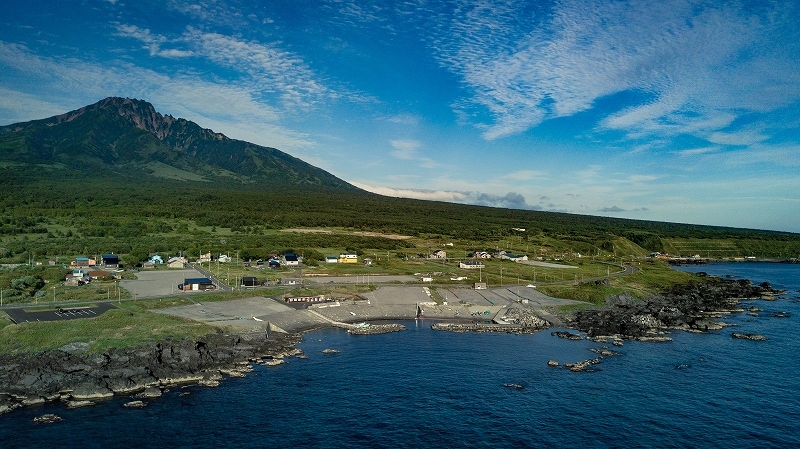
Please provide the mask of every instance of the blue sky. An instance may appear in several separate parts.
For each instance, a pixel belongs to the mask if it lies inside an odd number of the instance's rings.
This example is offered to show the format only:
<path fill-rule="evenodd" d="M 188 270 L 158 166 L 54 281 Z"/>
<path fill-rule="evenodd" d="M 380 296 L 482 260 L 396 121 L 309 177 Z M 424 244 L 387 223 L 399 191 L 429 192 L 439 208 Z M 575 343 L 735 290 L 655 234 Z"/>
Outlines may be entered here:
<path fill-rule="evenodd" d="M 388 195 L 571 213 L 800 232 L 800 1 L 645 1 L 353 1 L 115 0 L 51 1 L 30 0 L 0 3 L 0 124 L 44 118 L 118 95 L 151 101 L 159 112 L 189 119 L 228 136 L 281 149 L 365 189 Z"/>

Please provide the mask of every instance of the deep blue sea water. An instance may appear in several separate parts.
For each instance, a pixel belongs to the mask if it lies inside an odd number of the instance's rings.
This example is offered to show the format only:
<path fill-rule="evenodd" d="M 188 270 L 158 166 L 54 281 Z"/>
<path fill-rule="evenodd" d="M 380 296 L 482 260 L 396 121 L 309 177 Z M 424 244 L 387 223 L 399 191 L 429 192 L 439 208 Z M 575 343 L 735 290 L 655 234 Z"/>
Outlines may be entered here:
<path fill-rule="evenodd" d="M 115 398 L 96 406 L 69 411 L 59 404 L 21 409 L 0 417 L 0 448 L 183 447 L 245 448 L 250 447 L 395 448 L 450 447 L 524 448 L 529 447 L 648 448 L 800 448 L 800 332 L 796 323 L 800 317 L 800 265 L 743 263 L 702 265 L 683 269 L 746 278 L 788 290 L 785 300 L 748 302 L 765 310 L 758 319 L 741 313 L 724 319 L 739 326 L 708 334 L 675 333 L 673 343 L 625 342 L 621 357 L 606 358 L 596 372 L 575 373 L 546 366 L 548 358 L 571 363 L 596 356 L 587 349 L 603 345 L 585 341 L 567 341 L 551 336 L 549 330 L 535 335 L 455 334 L 430 330 L 431 321 L 407 322 L 407 332 L 370 336 L 353 336 L 333 329 L 308 332 L 300 346 L 309 357 L 275 367 L 258 366 L 246 379 L 228 379 L 218 388 L 176 388 L 139 411 L 121 407 L 129 398 Z M 65 421 L 49 425 L 35 425 L 31 419 L 44 413 L 59 413 Z M 731 331 L 762 333 L 770 339 L 764 342 L 731 339 Z M 790 318 L 769 317 L 772 311 L 790 312 Z M 524 389 L 505 388 L 504 383 L 520 383 Z M 324 348 L 338 349 L 339 354 L 321 354 Z"/>

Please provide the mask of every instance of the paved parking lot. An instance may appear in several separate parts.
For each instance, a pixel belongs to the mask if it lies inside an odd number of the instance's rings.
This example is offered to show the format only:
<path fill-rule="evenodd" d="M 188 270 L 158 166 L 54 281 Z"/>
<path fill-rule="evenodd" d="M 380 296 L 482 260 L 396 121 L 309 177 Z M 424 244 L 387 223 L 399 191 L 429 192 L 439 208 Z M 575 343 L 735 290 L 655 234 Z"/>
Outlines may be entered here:
<path fill-rule="evenodd" d="M 177 289 L 178 284 L 183 283 L 184 279 L 206 277 L 194 269 L 185 269 L 181 270 L 168 270 L 140 271 L 136 273 L 137 280 L 124 280 L 120 281 L 120 286 L 130 292 L 135 299 L 151 298 L 167 296 L 183 292 Z"/>
<path fill-rule="evenodd" d="M 114 304 L 104 302 L 89 306 L 71 307 L 58 308 L 54 310 L 34 311 L 26 311 L 25 308 L 12 308 L 4 310 L 15 323 L 45 321 L 54 321 L 96 317 L 104 313 L 109 310 L 117 308 Z"/>

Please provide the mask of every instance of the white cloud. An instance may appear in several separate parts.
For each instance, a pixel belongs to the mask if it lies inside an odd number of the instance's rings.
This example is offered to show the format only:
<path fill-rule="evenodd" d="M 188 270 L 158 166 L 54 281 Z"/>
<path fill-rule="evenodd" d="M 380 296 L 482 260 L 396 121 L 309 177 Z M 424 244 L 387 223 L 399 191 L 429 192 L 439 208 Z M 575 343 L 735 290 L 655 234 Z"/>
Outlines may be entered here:
<path fill-rule="evenodd" d="M 108 96 L 133 97 L 151 101 L 160 112 L 179 116 L 232 137 L 267 146 L 280 147 L 283 151 L 306 150 L 316 145 L 305 135 L 288 129 L 278 123 L 280 115 L 273 107 L 259 100 L 259 93 L 246 85 L 218 84 L 187 75 L 167 76 L 123 62 L 111 64 L 95 64 L 72 59 L 46 58 L 35 55 L 22 46 L 0 42 L 0 63 L 8 69 L 3 76 L 18 76 L 30 81 L 35 80 L 39 85 L 36 97 L 60 98 L 59 103 L 37 102 L 5 102 L 9 111 L 4 114 L 17 120 L 29 120 L 54 115 L 53 105 L 64 107 L 57 114 L 92 103 Z M 34 95 L 22 91 L 6 89 L 7 98 L 25 98 Z"/>
<path fill-rule="evenodd" d="M 636 183 L 653 181 L 654 180 L 659 179 L 659 176 L 651 175 L 633 175 L 629 177 L 629 181 Z"/>
<path fill-rule="evenodd" d="M 751 130 L 744 130 L 736 132 L 716 132 L 708 136 L 707 140 L 713 143 L 724 145 L 744 146 L 762 142 L 769 139 L 769 137 L 757 131 Z"/>
<path fill-rule="evenodd" d="M 519 170 L 502 176 L 501 179 L 509 179 L 513 180 L 522 181 L 530 180 L 538 178 L 542 178 L 546 176 L 545 172 L 540 171 L 530 170 Z"/>
<path fill-rule="evenodd" d="M 395 150 L 391 153 L 394 158 L 405 160 L 416 159 L 416 152 L 422 145 L 419 141 L 413 140 L 404 140 L 391 140 L 389 143 Z"/>
<path fill-rule="evenodd" d="M 495 0 L 477 3 L 461 1 L 451 11 L 441 7 L 435 24 L 437 32 L 431 44 L 442 64 L 458 75 L 473 94 L 467 106 L 481 107 L 490 114 L 483 137 L 490 140 L 522 132 L 549 118 L 569 116 L 594 108 L 597 100 L 621 92 L 638 92 L 650 100 L 611 115 L 601 125 L 606 128 L 622 130 L 634 138 L 650 136 L 654 133 L 709 133 L 721 130 L 742 113 L 771 111 L 800 101 L 800 73 L 795 66 L 800 54 L 796 39 L 796 4 L 775 2 L 756 10 L 743 3 L 682 0 L 661 0 L 598 2 L 587 0 L 565 0 L 556 2 L 551 10 L 530 12 L 525 4 Z M 465 117 L 474 115 L 461 110 Z"/>
<path fill-rule="evenodd" d="M 467 197 L 465 193 L 450 191 L 433 190 L 415 189 L 406 189 L 383 186 L 376 186 L 358 182 L 348 181 L 353 185 L 364 190 L 382 195 L 394 197 L 419 199 L 435 201 L 458 202 L 463 202 Z"/>

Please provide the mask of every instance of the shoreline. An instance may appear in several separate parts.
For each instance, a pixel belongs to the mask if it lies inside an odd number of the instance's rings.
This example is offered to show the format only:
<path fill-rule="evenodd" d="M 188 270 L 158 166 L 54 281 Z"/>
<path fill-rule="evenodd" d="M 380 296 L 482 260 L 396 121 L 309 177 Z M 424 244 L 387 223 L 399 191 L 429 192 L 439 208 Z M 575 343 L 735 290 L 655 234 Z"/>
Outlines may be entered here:
<path fill-rule="evenodd" d="M 158 397 L 166 388 L 183 385 L 218 386 L 220 381 L 232 377 L 242 377 L 253 368 L 253 363 L 280 364 L 284 358 L 304 355 L 296 346 L 307 332 L 339 326 L 331 319 L 326 322 L 320 322 L 282 332 L 274 331 L 268 340 L 263 330 L 219 332 L 199 338 L 180 341 L 168 340 L 98 353 L 86 352 L 87 344 L 68 344 L 61 348 L 34 354 L 0 354 L 0 416 L 21 407 L 61 401 L 69 405 L 92 405 L 94 401 L 120 396 Z M 742 310 L 735 307 L 742 300 L 766 296 L 774 297 L 780 293 L 764 285 L 756 286 L 745 280 L 736 281 L 711 278 L 702 283 L 696 282 L 673 287 L 660 294 L 639 303 L 621 295 L 609 299 L 605 307 L 578 311 L 565 319 L 567 328 L 583 332 L 591 339 L 608 336 L 649 342 L 666 331 L 681 330 L 699 332 L 719 329 L 716 319 L 723 313 Z M 363 334 L 390 332 L 406 329 L 385 321 L 413 320 L 432 321 L 432 329 L 456 332 L 496 332 L 527 333 L 538 332 L 551 326 L 545 320 L 488 324 L 485 317 L 447 315 L 443 309 L 432 316 L 403 313 L 369 315 L 359 308 L 359 316 L 347 316 L 339 321 L 348 329 L 360 328 L 352 323 L 369 322 L 376 329 Z M 513 308 L 503 309 L 510 316 Z"/>

